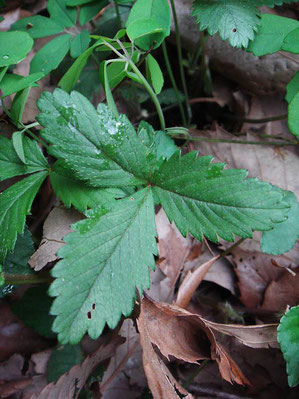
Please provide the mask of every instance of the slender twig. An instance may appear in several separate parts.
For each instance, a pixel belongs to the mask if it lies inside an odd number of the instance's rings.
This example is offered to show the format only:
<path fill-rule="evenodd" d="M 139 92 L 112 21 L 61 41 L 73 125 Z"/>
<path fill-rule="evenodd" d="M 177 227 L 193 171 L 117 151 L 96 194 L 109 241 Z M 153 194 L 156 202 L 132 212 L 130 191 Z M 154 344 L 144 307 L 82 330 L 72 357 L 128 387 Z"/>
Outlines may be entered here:
<path fill-rule="evenodd" d="M 270 141 L 261 141 L 239 140 L 219 139 L 215 139 L 203 137 L 199 137 L 193 136 L 188 135 L 181 138 L 184 140 L 193 141 L 216 143 L 229 143 L 236 144 L 249 145 L 253 145 L 272 146 L 270 145 L 281 147 L 279 146 L 299 145 L 299 141 L 278 142 Z M 166 133 L 177 138 L 179 138 L 176 134 L 174 135 L 170 133 Z"/>
<path fill-rule="evenodd" d="M 170 0 L 170 1 L 173 17 L 175 29 L 176 41 L 178 57 L 180 74 L 185 100 L 187 110 L 188 120 L 188 124 L 190 124 L 192 117 L 192 113 L 191 108 L 189 103 L 189 99 L 186 81 L 184 72 L 183 61 L 182 50 L 180 34 L 179 26 L 177 16 L 174 0 Z"/>
<path fill-rule="evenodd" d="M 180 95 L 173 73 L 171 65 L 169 59 L 167 51 L 167 49 L 165 41 L 163 41 L 162 46 L 163 53 L 166 66 L 169 77 L 175 93 L 178 105 L 181 114 L 183 125 L 183 126 L 187 126 L 187 124 L 185 112 Z"/>
<path fill-rule="evenodd" d="M 18 274 L 6 274 L 5 272 L 1 274 L 3 278 L 4 276 L 5 284 L 15 285 L 34 284 L 51 283 L 53 280 L 49 273 L 30 274 L 26 275 Z"/>
<path fill-rule="evenodd" d="M 245 240 L 245 238 L 241 238 L 238 240 L 223 252 L 220 255 L 220 257 L 224 257 L 228 255 L 229 254 Z"/>
<path fill-rule="evenodd" d="M 246 123 L 261 124 L 273 121 L 278 121 L 287 119 L 288 115 L 289 114 L 284 114 L 276 116 L 267 117 L 258 119 L 253 118 L 245 118 L 241 116 L 236 115 L 232 115 L 223 113 L 217 113 L 217 115 L 225 118 L 240 121 Z"/>

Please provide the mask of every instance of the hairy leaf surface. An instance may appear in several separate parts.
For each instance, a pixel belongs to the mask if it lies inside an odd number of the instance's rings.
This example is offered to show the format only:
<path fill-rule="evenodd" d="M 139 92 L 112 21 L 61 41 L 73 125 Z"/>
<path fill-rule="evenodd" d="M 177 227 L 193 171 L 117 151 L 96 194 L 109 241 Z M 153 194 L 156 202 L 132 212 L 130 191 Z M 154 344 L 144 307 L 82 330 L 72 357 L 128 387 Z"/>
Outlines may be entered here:
<path fill-rule="evenodd" d="M 287 366 L 288 381 L 290 386 L 293 387 L 299 384 L 299 354 L 298 350 L 299 342 L 299 331 L 298 327 L 299 323 L 299 306 L 295 306 L 290 309 L 282 318 L 279 325 L 278 330 L 278 340 L 280 344 Z"/>
<path fill-rule="evenodd" d="M 4 180 L 8 178 L 16 176 L 35 172 L 44 170 L 50 167 L 49 166 L 47 161 L 40 150 L 36 142 L 24 136 L 23 145 L 25 159 L 27 164 L 25 166 L 22 162 L 14 149 L 12 141 L 0 135 L 0 180 Z"/>
<path fill-rule="evenodd" d="M 253 40 L 254 35 L 257 30 L 259 22 L 259 12 L 258 8 L 264 5 L 270 7 L 277 5 L 281 5 L 284 1 L 280 0 L 228 0 L 224 1 L 220 0 L 194 0 L 193 5 L 193 14 L 196 18 L 201 30 L 207 29 L 210 35 L 213 35 L 219 32 L 220 38 L 224 40 L 228 39 L 229 43 L 233 46 L 247 48 L 249 40 Z M 285 2 L 289 3 L 293 0 L 286 0 Z"/>
<path fill-rule="evenodd" d="M 45 128 L 42 134 L 43 138 L 52 144 L 50 148 L 50 153 L 58 158 L 64 159 L 67 165 L 75 171 L 77 176 L 91 185 L 99 187 L 116 187 L 140 185 L 144 184 L 151 172 L 154 156 L 138 137 L 133 127 L 125 115 L 116 118 L 106 105 L 100 104 L 97 111 L 85 97 L 74 91 L 70 95 L 57 88 L 53 93 L 44 92 L 38 102 L 38 107 L 42 112 L 37 119 Z"/>
<path fill-rule="evenodd" d="M 148 267 L 154 269 L 155 264 L 153 254 L 157 254 L 153 199 L 150 188 L 145 188 L 130 197 L 118 201 L 108 214 L 103 208 L 97 208 L 87 213 L 88 219 L 79 222 L 74 225 L 76 231 L 65 237 L 66 245 L 60 249 L 59 256 L 65 258 L 53 268 L 52 275 L 57 278 L 50 287 L 50 295 L 57 296 L 52 307 L 52 314 L 57 315 L 53 328 L 59 335 L 60 343 L 78 343 L 87 330 L 91 338 L 96 339 L 101 333 L 106 323 L 111 329 L 116 326 L 122 314 L 127 316 L 132 312 L 136 289 L 142 292 L 150 283 Z"/>
<path fill-rule="evenodd" d="M 12 250 L 16 242 L 17 234 L 21 234 L 23 232 L 25 223 L 26 216 L 29 212 L 34 198 L 40 186 L 47 175 L 47 172 L 40 172 L 32 175 L 15 184 L 4 191 L 0 196 L 0 262 L 2 262 L 5 258 L 7 251 Z"/>
<path fill-rule="evenodd" d="M 94 208 L 100 205 L 107 207 L 110 204 L 114 202 L 114 198 L 121 198 L 125 196 L 125 192 L 120 189 L 106 189 L 88 186 L 74 177 L 74 173 L 70 170 L 63 167 L 63 161 L 58 161 L 53 165 L 53 170 L 50 175 L 51 184 L 55 193 L 62 201 L 68 209 L 72 204 L 77 209 L 82 212 L 89 208 Z"/>
<path fill-rule="evenodd" d="M 197 158 L 197 152 L 191 152 L 182 157 L 178 151 L 171 158 L 163 163 L 152 179 L 152 183 L 156 186 L 154 189 L 170 221 L 174 220 L 178 228 L 184 236 L 189 232 L 200 241 L 205 236 L 212 241 L 217 242 L 219 236 L 228 241 L 233 241 L 235 234 L 241 237 L 252 237 L 252 230 L 264 231 L 273 228 L 274 224 L 284 221 L 289 208 L 287 203 L 281 202 L 282 194 L 275 190 L 269 183 L 261 182 L 256 179 L 246 179 L 247 171 L 238 169 L 224 170 L 224 164 L 217 163 L 211 164 L 212 157 L 206 156 Z"/>
<path fill-rule="evenodd" d="M 299 205 L 296 196 L 292 192 L 288 191 L 286 193 L 285 201 L 289 203 L 291 207 L 288 216 L 287 220 L 283 222 L 276 225 L 273 230 L 268 231 L 264 232 L 261 241 L 261 250 L 266 253 L 276 255 L 282 254 L 292 249 L 296 242 L 299 238 Z"/>

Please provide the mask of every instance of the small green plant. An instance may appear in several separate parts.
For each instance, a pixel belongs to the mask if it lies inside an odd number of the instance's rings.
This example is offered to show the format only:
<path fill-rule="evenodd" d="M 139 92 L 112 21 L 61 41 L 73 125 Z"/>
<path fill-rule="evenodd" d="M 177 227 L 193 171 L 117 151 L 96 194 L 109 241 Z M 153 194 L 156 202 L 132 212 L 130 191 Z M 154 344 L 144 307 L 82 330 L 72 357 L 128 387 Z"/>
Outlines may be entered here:
<path fill-rule="evenodd" d="M 253 230 L 264 231 L 261 246 L 265 253 L 280 254 L 292 248 L 298 238 L 299 206 L 294 194 L 255 179 L 248 179 L 246 170 L 226 169 L 224 163 L 213 163 L 211 156 L 200 156 L 194 151 L 183 156 L 171 137 L 183 129 L 167 129 L 158 95 L 162 92 L 164 80 L 159 64 L 151 52 L 161 45 L 184 125 L 188 125 L 190 116 L 180 43 L 178 49 L 184 96 L 179 92 L 173 77 L 164 39 L 170 34 L 171 11 L 167 0 L 137 0 L 133 6 L 130 1 L 113 1 L 118 24 L 116 32 L 110 37 L 86 30 L 85 26 L 109 1 L 49 0 L 47 6 L 50 17 L 34 16 L 23 19 L 13 24 L 11 32 L 0 32 L 0 85 L 3 107 L 17 129 L 10 140 L 0 135 L 0 180 L 29 175 L 5 190 L 0 197 L 0 262 L 2 266 L 1 282 L 7 285 L 27 280 L 22 275 L 45 282 L 47 278 L 26 269 L 12 272 L 9 262 L 13 250 L 29 235 L 25 223 L 35 197 L 44 181 L 49 178 L 54 191 L 67 208 L 73 206 L 87 217 L 73 226 L 74 231 L 64 238 L 66 245 L 59 250 L 60 261 L 51 269 L 52 281 L 49 291 L 54 300 L 50 313 L 55 316 L 53 328 L 61 344 L 77 344 L 86 332 L 95 339 L 101 334 L 106 324 L 114 329 L 122 316 L 130 317 L 138 289 L 140 295 L 150 284 L 149 269 L 155 269 L 154 256 L 158 255 L 156 243 L 155 206 L 159 204 L 185 237 L 188 232 L 200 241 L 205 237 L 214 243 L 221 239 L 234 242 L 235 235 L 251 239 Z M 290 19 L 264 14 L 259 19 L 257 6 L 266 5 L 272 7 L 282 1 L 216 1 L 194 0 L 193 11 L 202 29 L 207 29 L 210 34 L 217 33 L 236 47 L 246 47 L 258 32 L 247 50 L 260 56 L 281 50 L 298 53 L 299 22 Z M 119 115 L 111 89 L 116 87 L 125 79 L 130 79 L 146 91 L 156 107 L 161 129 L 157 131 L 143 120 L 136 130 L 125 115 Z M 60 79 L 54 93 L 44 92 L 37 103 L 40 112 L 35 123 L 26 126 L 22 122 L 22 116 L 31 87 L 61 64 L 68 54 L 74 59 Z M 291 385 L 298 383 L 298 355 L 289 344 L 291 335 L 298 342 L 294 319 L 299 318 L 297 306 L 283 317 L 279 330 L 279 339 L 287 362 Z M 101 104 L 95 109 L 87 98 L 74 89 L 89 61 L 94 61 L 106 94 L 107 105 Z M 292 133 L 299 136 L 299 73 L 288 85 L 286 99 L 289 104 L 289 125 Z M 11 72 L 11 67 L 26 58 L 36 39 L 61 33 L 38 51 L 31 62 L 29 76 L 19 76 Z M 5 107 L 5 97 L 16 92 L 10 110 Z M 44 128 L 38 136 L 31 130 L 38 125 Z M 78 5 L 80 30 L 76 27 Z M 176 23 L 174 2 L 170 3 Z M 140 72 L 144 62 L 146 73 Z"/>

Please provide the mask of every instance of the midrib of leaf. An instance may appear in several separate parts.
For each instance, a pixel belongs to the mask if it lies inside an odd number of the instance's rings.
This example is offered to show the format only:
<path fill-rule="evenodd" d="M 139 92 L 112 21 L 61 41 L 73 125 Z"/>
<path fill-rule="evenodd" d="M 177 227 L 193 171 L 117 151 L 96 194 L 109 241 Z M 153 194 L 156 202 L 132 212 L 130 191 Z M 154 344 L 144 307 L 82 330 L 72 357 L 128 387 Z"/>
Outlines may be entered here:
<path fill-rule="evenodd" d="M 172 194 L 178 195 L 184 199 L 188 199 L 204 204 L 212 204 L 217 206 L 238 209 L 238 208 L 243 209 L 253 209 L 246 206 L 239 206 L 223 204 L 215 202 L 208 201 L 204 201 L 199 199 L 194 196 L 191 196 L 179 193 L 173 190 L 167 189 L 157 184 L 153 184 L 153 187 L 157 187 Z M 240 190 L 233 193 L 241 192 L 250 191 L 250 189 L 246 189 L 248 190 Z M 268 210 L 270 208 L 257 208 L 255 207 L 254 209 Z M 221 187 L 226 185 L 230 186 L 226 183 L 222 184 L 219 184 L 218 187 Z M 233 181 L 230 185 L 234 186 L 234 182 Z M 198 183 L 193 183 L 191 184 L 195 185 Z M 257 204 L 263 201 L 260 201 L 255 204 Z M 205 193 L 207 192 L 206 190 Z"/>
<path fill-rule="evenodd" d="M 141 179 L 135 175 L 132 171 L 130 171 L 127 169 L 116 160 L 112 159 L 105 151 L 103 151 L 101 147 L 99 148 L 97 143 L 96 144 L 78 130 L 76 126 L 75 126 L 69 121 L 66 118 L 57 107 L 55 103 L 51 103 L 57 111 L 62 116 L 65 121 L 67 125 L 69 124 L 85 139 L 87 143 L 91 144 L 95 147 L 100 150 L 103 155 L 108 159 L 119 166 L 120 168 L 133 176 L 137 179 L 141 181 L 143 180 Z M 93 131 L 94 134 L 97 135 L 97 132 L 95 131 L 92 123 L 90 123 L 90 126 Z M 91 121 L 90 116 L 87 112 L 85 115 L 86 115 L 89 121 Z M 78 100 L 81 101 L 81 99 Z"/>
<path fill-rule="evenodd" d="M 19 191 L 17 196 L 14 198 L 14 202 L 13 200 L 10 205 L 6 211 L 3 215 L 2 219 L 0 221 L 1 224 L 6 215 L 9 211 L 24 193 L 26 193 L 26 191 L 29 191 L 36 182 L 35 180 L 34 184 L 28 185 L 25 187 L 23 191 Z M 36 174 L 41 174 L 46 172 L 36 172 Z"/>
<path fill-rule="evenodd" d="M 149 187 L 146 192 L 137 209 L 135 213 L 127 227 L 121 235 L 120 235 L 118 240 L 113 248 L 113 250 L 109 256 L 105 261 L 104 265 L 108 263 L 111 259 L 111 258 L 114 254 L 120 242 L 132 225 L 141 209 L 147 197 L 150 193 L 151 192 L 151 188 Z M 69 314 L 68 318 L 73 318 L 71 317 L 74 313 L 78 313 L 78 316 L 74 318 L 74 319 L 71 325 L 72 329 L 79 316 L 81 311 L 85 304 L 85 302 L 89 294 L 94 287 L 101 273 L 100 273 L 98 274 L 97 274 L 92 285 L 85 290 L 85 291 L 89 293 L 85 296 L 84 302 L 83 300 L 80 308 L 75 310 L 70 314 Z M 97 251 L 100 247 L 106 245 L 108 241 L 106 241 L 101 245 L 99 246 L 94 248 L 90 253 L 94 252 L 92 251 Z M 98 267 L 98 265 L 94 266 L 96 267 L 87 270 L 88 274 L 93 269 Z M 84 257 L 86 255 L 82 253 L 82 257 L 80 259 Z M 104 270 L 105 266 L 103 266 L 102 271 Z M 82 290 L 81 292 L 77 293 L 78 294 L 82 294 Z M 93 234 L 97 236 L 97 233 Z M 67 326 L 65 328 L 69 329 Z"/>

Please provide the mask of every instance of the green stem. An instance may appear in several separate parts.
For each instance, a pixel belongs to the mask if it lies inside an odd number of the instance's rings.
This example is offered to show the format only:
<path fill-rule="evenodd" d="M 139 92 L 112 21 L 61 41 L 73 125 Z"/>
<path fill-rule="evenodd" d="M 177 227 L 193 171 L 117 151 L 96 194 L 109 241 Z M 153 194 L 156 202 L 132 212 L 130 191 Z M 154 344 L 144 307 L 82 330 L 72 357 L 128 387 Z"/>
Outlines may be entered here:
<path fill-rule="evenodd" d="M 49 147 L 45 142 L 32 132 L 28 129 L 28 131 L 26 128 L 26 133 L 30 135 L 34 140 L 38 142 L 44 147 L 47 149 L 49 149 Z"/>
<path fill-rule="evenodd" d="M 178 57 L 181 80 L 183 88 L 183 92 L 185 97 L 185 101 L 187 110 L 188 120 L 188 124 L 190 124 L 192 117 L 192 113 L 191 108 L 189 103 L 189 99 L 186 81 L 184 72 L 183 61 L 182 50 L 181 43 L 179 26 L 175 6 L 174 0 L 170 0 L 170 1 L 173 17 L 175 29 L 176 41 Z"/>
<path fill-rule="evenodd" d="M 43 273 L 28 275 L 10 274 L 2 273 L 2 277 L 4 278 L 5 282 L 5 284 L 14 285 L 36 284 L 49 283 L 53 281 L 53 279 L 50 275 L 49 273 Z"/>
<path fill-rule="evenodd" d="M 173 88 L 174 89 L 178 105 L 181 115 L 183 123 L 183 126 L 187 126 L 186 116 L 185 114 L 184 107 L 183 107 L 180 95 L 173 73 L 169 59 L 167 51 L 167 49 L 165 41 L 163 41 L 162 44 L 162 48 L 165 62 L 169 77 L 171 81 Z"/>
<path fill-rule="evenodd" d="M 119 6 L 116 0 L 114 0 L 114 5 L 117 18 L 118 26 L 120 30 L 122 27 L 122 22 L 120 14 Z"/>
<path fill-rule="evenodd" d="M 246 123 L 262 124 L 265 123 L 273 121 L 278 121 L 287 119 L 288 115 L 289 114 L 277 115 L 279 116 L 274 116 L 258 119 L 245 118 L 241 116 L 235 115 L 231 115 L 223 113 L 217 113 L 218 116 L 221 116 L 225 118 L 240 121 Z"/>
<path fill-rule="evenodd" d="M 163 112 L 159 101 L 157 96 L 145 78 L 137 67 L 131 59 L 129 62 L 130 66 L 140 80 L 140 81 L 143 85 L 149 94 L 156 108 L 160 122 L 161 128 L 163 130 L 165 130 L 165 122 Z"/>

